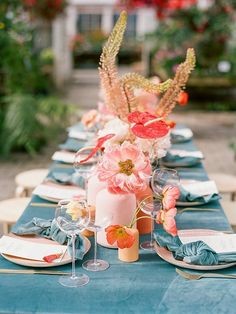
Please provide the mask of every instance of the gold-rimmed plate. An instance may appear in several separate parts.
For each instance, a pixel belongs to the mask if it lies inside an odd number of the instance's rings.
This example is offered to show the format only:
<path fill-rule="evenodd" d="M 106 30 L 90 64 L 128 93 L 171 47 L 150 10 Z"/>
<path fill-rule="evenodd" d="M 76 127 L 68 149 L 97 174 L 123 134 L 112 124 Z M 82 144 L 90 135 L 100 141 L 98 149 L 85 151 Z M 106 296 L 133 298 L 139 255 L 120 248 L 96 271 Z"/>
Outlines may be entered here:
<path fill-rule="evenodd" d="M 16 257 L 14 256 L 1 253 L 1 256 L 7 260 L 11 262 L 22 266 L 31 267 L 38 267 L 42 268 L 47 267 L 52 267 L 59 266 L 71 263 L 72 260 L 67 251 L 66 252 L 62 258 L 58 261 L 53 261 L 52 263 L 48 263 L 44 261 L 40 261 L 25 259 L 20 257 Z M 37 247 L 37 244 L 41 244 L 58 245 L 58 243 L 54 241 L 36 236 L 19 236 L 11 234 L 7 235 L 21 240 L 23 240 L 33 242 Z M 85 254 L 90 250 L 91 246 L 91 244 L 88 238 L 84 237 L 86 242 L 85 243 Z"/>
<path fill-rule="evenodd" d="M 171 264 L 179 267 L 191 269 L 196 270 L 216 270 L 228 268 L 236 265 L 236 262 L 231 263 L 227 263 L 216 265 L 199 265 L 189 264 L 183 261 L 177 260 L 174 258 L 172 252 L 170 252 L 167 248 L 163 247 L 160 247 L 155 241 L 155 250 L 159 257 Z M 219 235 L 223 234 L 223 232 L 214 230 L 206 229 L 191 229 L 187 230 L 179 230 L 177 234 L 183 236 L 181 237 L 188 236 L 200 236 Z"/>

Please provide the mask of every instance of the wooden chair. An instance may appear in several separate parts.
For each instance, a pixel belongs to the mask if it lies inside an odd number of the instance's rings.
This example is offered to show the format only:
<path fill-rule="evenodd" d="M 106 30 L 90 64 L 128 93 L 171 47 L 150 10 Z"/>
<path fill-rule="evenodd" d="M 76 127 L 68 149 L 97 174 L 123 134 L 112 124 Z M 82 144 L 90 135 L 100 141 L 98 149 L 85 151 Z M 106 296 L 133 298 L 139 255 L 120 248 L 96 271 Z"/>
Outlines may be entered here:
<path fill-rule="evenodd" d="M 210 179 L 214 180 L 220 193 L 229 193 L 232 201 L 236 200 L 236 176 L 231 175 L 227 174 L 217 173 L 210 173 L 209 175 Z"/>
<path fill-rule="evenodd" d="M 0 223 L 2 223 L 3 227 L 3 233 L 6 234 L 9 232 L 11 225 L 15 223 L 19 218 L 30 201 L 30 198 L 26 197 L 22 197 L 20 198 L 16 198 L 8 199 L 1 201 L 0 202 Z"/>
<path fill-rule="evenodd" d="M 34 188 L 40 184 L 44 179 L 48 173 L 48 169 L 35 169 L 31 170 L 19 173 L 15 178 L 15 182 L 17 186 L 16 189 L 15 193 L 16 197 L 26 197 L 30 196 Z"/>
<path fill-rule="evenodd" d="M 225 200 L 221 200 L 221 204 L 223 208 L 227 218 L 230 224 L 234 229 L 235 231 L 236 225 L 236 202 Z"/>

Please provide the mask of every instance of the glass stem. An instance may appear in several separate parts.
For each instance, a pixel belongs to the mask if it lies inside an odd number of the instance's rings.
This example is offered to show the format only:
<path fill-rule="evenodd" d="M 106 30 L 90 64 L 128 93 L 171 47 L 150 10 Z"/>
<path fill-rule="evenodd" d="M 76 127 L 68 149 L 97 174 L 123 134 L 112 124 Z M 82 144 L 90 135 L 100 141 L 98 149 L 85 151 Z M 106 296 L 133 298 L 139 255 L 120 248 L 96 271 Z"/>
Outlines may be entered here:
<path fill-rule="evenodd" d="M 87 176 L 84 180 L 85 195 L 85 198 L 87 202 L 88 200 L 88 179 Z"/>
<path fill-rule="evenodd" d="M 97 231 L 98 230 L 94 229 L 94 264 L 97 265 L 98 264 L 97 261 Z"/>
<path fill-rule="evenodd" d="M 75 243 L 76 235 L 74 233 L 71 235 L 72 249 L 72 272 L 71 277 L 72 279 L 76 278 L 75 265 Z"/>
<path fill-rule="evenodd" d="M 153 237 L 154 223 L 154 216 L 152 212 L 151 214 L 151 219 L 152 217 L 151 222 L 151 227 L 150 242 L 152 246 L 153 244 Z"/>

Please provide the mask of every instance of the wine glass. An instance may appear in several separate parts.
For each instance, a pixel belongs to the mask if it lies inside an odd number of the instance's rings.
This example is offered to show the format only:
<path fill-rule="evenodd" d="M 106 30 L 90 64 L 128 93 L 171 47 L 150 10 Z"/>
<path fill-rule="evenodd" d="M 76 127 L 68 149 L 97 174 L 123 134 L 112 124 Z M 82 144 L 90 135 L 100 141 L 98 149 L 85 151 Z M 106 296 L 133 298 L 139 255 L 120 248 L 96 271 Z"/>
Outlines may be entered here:
<path fill-rule="evenodd" d="M 88 217 L 85 205 L 84 201 L 82 200 L 73 201 L 74 210 L 69 207 L 70 203 L 70 200 L 61 200 L 58 204 L 55 213 L 55 218 L 57 225 L 61 231 L 65 233 L 67 237 L 71 239 L 72 249 L 72 269 L 71 276 L 61 276 L 59 279 L 59 283 L 64 286 L 69 287 L 79 287 L 85 285 L 89 282 L 89 277 L 84 274 L 76 274 L 75 269 L 75 242 L 77 235 L 83 231 L 88 223 Z"/>
<path fill-rule="evenodd" d="M 154 226 L 154 220 L 158 211 L 162 209 L 162 192 L 165 186 L 174 186 L 178 187 L 179 185 L 179 177 L 177 171 L 173 169 L 159 168 L 155 170 L 154 171 L 151 180 L 151 186 L 154 193 L 154 199 L 150 198 L 143 202 L 142 201 L 140 205 L 143 212 L 150 215 L 151 216 L 152 226 L 150 238 L 150 241 L 146 241 L 142 243 L 141 243 L 140 247 L 146 250 L 154 250 L 153 234 Z"/>
<path fill-rule="evenodd" d="M 161 209 L 161 201 L 152 197 L 149 197 L 141 202 L 139 206 L 142 211 L 143 212 L 148 215 L 150 216 L 151 222 L 151 227 L 150 240 L 148 241 L 142 242 L 140 245 L 141 248 L 145 250 L 154 251 L 153 231 L 154 229 L 154 220 L 158 211 Z"/>
<path fill-rule="evenodd" d="M 109 268 L 109 264 L 106 260 L 97 259 L 97 232 L 100 231 L 105 228 L 110 224 L 111 220 L 112 217 L 107 216 L 103 217 L 96 217 L 95 212 L 95 207 L 93 206 L 88 205 L 89 219 L 89 223 L 87 227 L 87 229 L 94 232 L 94 259 L 85 261 L 82 265 L 83 268 L 89 271 L 95 271 L 93 272 L 107 270 L 105 269 Z"/>
<path fill-rule="evenodd" d="M 86 200 L 87 198 L 87 188 L 88 180 L 93 173 L 94 167 L 94 166 L 97 162 L 98 157 L 96 155 L 91 158 L 94 158 L 89 160 L 92 161 L 88 164 L 90 165 L 81 163 L 81 161 L 87 157 L 93 148 L 94 147 L 85 147 L 81 149 L 75 154 L 74 164 L 74 168 L 76 172 L 76 176 L 77 175 L 80 177 L 78 178 L 82 178 L 80 185 L 85 191 L 86 195 Z"/>
<path fill-rule="evenodd" d="M 161 196 L 162 192 L 164 187 L 168 185 L 169 186 L 179 187 L 179 176 L 176 170 L 172 169 L 162 168 L 157 168 L 153 173 L 151 182 L 151 186 L 155 196 Z"/>

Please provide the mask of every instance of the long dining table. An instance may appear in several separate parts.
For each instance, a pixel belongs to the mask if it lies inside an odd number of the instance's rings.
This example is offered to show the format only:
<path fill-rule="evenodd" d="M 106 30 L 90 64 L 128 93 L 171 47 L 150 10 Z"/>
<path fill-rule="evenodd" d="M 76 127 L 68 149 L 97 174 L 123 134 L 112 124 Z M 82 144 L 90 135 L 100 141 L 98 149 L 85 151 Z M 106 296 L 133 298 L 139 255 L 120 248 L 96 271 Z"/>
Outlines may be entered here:
<path fill-rule="evenodd" d="M 118 260 L 117 250 L 98 246 L 98 256 L 111 264 L 108 270 L 100 272 L 89 272 L 81 268 L 82 261 L 76 261 L 76 271 L 86 273 L 90 278 L 90 282 L 85 286 L 78 288 L 68 288 L 61 286 L 58 282 L 58 276 L 47 275 L 11 274 L 0 274 L 0 313 L 61 313 L 65 314 L 74 313 L 159 313 L 187 314 L 192 313 L 236 313 L 236 281 L 227 279 L 204 279 L 196 281 L 186 280 L 177 274 L 174 266 L 161 259 L 156 252 L 140 250 L 140 257 L 138 261 L 133 263 L 125 263 Z M 228 232 L 232 230 L 219 202 L 215 201 L 200 207 L 219 209 L 215 211 L 187 211 L 177 215 L 177 229 L 211 229 Z M 13 232 L 16 227 L 29 221 L 34 217 L 49 219 L 54 217 L 54 207 L 32 206 L 31 203 L 42 203 L 42 199 L 34 194 L 31 201 L 13 228 Z M 208 178 L 204 166 L 200 162 L 197 166 L 178 169 L 180 178 L 203 180 Z M 15 269 L 24 269 L 24 267 L 12 263 L 0 256 L 0 268 Z M 172 145 L 175 149 L 197 150 L 192 140 L 185 143 Z M 228 274 L 236 273 L 235 266 L 218 272 Z M 70 272 L 71 264 L 56 267 L 56 269 Z M 49 169 L 49 173 L 59 167 L 60 163 L 54 162 Z M 93 257 L 93 244 L 90 251 L 85 255 L 84 260 Z M 66 172 L 72 171 L 72 166 L 60 169 Z M 143 235 L 140 240 L 148 239 L 149 235 Z M 44 200 L 43 203 L 51 203 Z M 93 238 L 89 240 L 93 243 Z"/>

